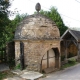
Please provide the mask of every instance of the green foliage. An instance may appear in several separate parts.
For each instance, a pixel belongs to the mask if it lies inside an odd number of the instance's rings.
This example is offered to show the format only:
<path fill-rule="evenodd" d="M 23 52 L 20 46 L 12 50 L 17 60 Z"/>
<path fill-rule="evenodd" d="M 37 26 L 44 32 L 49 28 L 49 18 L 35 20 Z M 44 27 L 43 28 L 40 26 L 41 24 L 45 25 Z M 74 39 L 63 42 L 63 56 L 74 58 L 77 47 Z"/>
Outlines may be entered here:
<path fill-rule="evenodd" d="M 68 60 L 68 63 L 71 64 L 75 64 L 76 62 L 76 60 L 74 59 Z"/>
<path fill-rule="evenodd" d="M 0 23 L 4 25 L 0 25 L 0 27 L 1 29 L 0 29 L 0 50 L 6 47 L 6 43 L 13 41 L 14 38 L 14 32 L 15 32 L 16 27 L 20 21 L 22 21 L 27 16 L 27 14 L 24 15 L 20 15 L 18 14 L 14 20 L 9 20 L 6 16 L 5 20 L 3 21 L 3 19 L 2 20 L 3 22 Z M 10 67 L 13 67 L 11 65 L 13 65 L 14 61 L 11 60 L 11 62 L 8 61 L 9 62 Z M 4 17 L 5 15 L 3 15 Z M 1 55 L 2 53 L 0 53 Z M 5 21 L 7 21 L 5 22 Z M 6 23 L 8 23 L 6 24 Z M 4 22 L 4 23 L 3 23 Z"/>
<path fill-rule="evenodd" d="M 4 35 L 5 29 L 5 27 L 8 26 L 9 22 L 10 24 L 10 19 L 9 21 L 8 16 L 9 13 L 8 8 L 10 5 L 10 4 L 9 0 L 0 0 L 0 48 L 4 47 L 5 42 L 6 40 L 5 39 L 5 35 L 4 37 L 5 33 Z"/>
<path fill-rule="evenodd" d="M 14 38 L 14 34 L 16 27 L 20 21 L 22 21 L 27 15 L 28 14 L 22 15 L 20 15 L 18 14 L 15 19 L 10 21 L 11 20 L 7 21 L 9 23 L 5 25 L 5 28 L 4 28 L 2 33 L 0 33 L 1 34 L 0 39 L 0 45 L 1 47 L 5 47 L 6 43 L 13 40 Z"/>
<path fill-rule="evenodd" d="M 75 59 L 72 59 L 67 61 L 69 62 L 65 64 L 61 67 L 63 68 L 61 69 L 73 66 L 77 64 L 78 62 L 77 63 Z"/>
<path fill-rule="evenodd" d="M 10 4 L 9 0 L 0 0 L 0 31 L 3 31 L 6 24 L 7 26 L 9 22 L 8 16 L 9 12 L 8 14 L 8 8 L 10 5 Z"/>
<path fill-rule="evenodd" d="M 0 50 L 1 50 L 6 47 L 6 43 L 7 43 L 13 40 L 14 38 L 14 34 L 16 27 L 20 21 L 22 21 L 24 18 L 25 16 L 26 18 L 27 14 L 20 15 L 18 14 L 14 20 L 9 20 L 8 16 L 10 12 L 9 10 L 8 12 L 8 9 L 10 5 L 10 0 L 0 0 Z M 9 63 L 12 64 L 15 62 L 13 61 L 11 62 Z M 3 54 L 1 51 L 0 54 Z M 13 12 L 14 12 L 14 11 L 13 10 Z"/>
<path fill-rule="evenodd" d="M 57 10 L 57 8 L 56 10 L 53 6 L 50 10 L 51 11 L 45 11 L 41 10 L 40 13 L 50 18 L 55 22 L 58 27 L 60 31 L 60 35 L 61 35 L 66 31 L 67 27 L 65 26 L 61 17 Z"/>
<path fill-rule="evenodd" d="M 14 75 L 12 72 L 8 71 L 3 71 L 5 72 L 0 72 L 0 80 L 2 80 L 8 77 L 13 77 Z"/>
<path fill-rule="evenodd" d="M 21 69 L 20 63 L 16 65 L 14 69 Z"/>
<path fill-rule="evenodd" d="M 13 32 L 14 30 L 15 32 L 16 26 L 18 26 L 18 24 L 28 15 L 26 14 L 18 15 L 20 14 L 16 15 L 16 18 L 15 19 L 11 21 L 10 28 L 11 26 L 13 30 L 14 28 Z"/>
<path fill-rule="evenodd" d="M 2 79 L 5 78 L 7 74 L 3 72 L 0 72 L 0 80 L 4 80 Z"/>
<path fill-rule="evenodd" d="M 4 17 L 3 15 L 5 15 L 5 17 L 8 15 L 9 12 L 8 9 L 10 5 L 10 1 L 9 0 L 0 0 L 0 17 Z M 2 16 L 1 16 L 2 15 Z"/>
<path fill-rule="evenodd" d="M 8 38 L 8 41 L 12 41 L 14 37 L 14 35 L 16 28 L 21 21 L 28 15 L 26 14 L 19 15 L 19 13 L 14 20 L 12 20 L 8 27 L 10 28 L 7 28 L 6 26 L 6 33 L 7 31 L 8 33 L 7 37 L 8 36 L 7 40 Z M 10 32 L 8 32 L 8 31 L 9 31 Z"/>

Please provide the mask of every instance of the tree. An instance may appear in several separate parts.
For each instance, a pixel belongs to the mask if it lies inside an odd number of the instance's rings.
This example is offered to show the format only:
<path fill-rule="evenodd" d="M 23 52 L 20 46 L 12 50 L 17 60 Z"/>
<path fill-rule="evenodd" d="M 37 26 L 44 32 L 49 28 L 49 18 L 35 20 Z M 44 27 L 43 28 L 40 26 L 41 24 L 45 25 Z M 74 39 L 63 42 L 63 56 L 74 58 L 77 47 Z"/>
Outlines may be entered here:
<path fill-rule="evenodd" d="M 0 0 L 0 13 L 7 15 L 8 11 L 8 6 L 9 8 L 10 4 L 9 0 Z"/>
<path fill-rule="evenodd" d="M 9 0 L 0 0 L 0 48 L 3 47 L 4 42 L 5 42 L 4 38 L 4 34 L 5 28 L 9 23 L 10 21 L 8 17 L 9 11 L 8 10 L 8 6 L 9 8 L 10 4 Z"/>
<path fill-rule="evenodd" d="M 51 11 L 47 11 L 41 10 L 40 13 L 50 18 L 55 22 L 58 27 L 60 31 L 60 35 L 61 35 L 66 31 L 67 27 L 65 26 L 61 17 L 57 10 L 57 8 L 56 10 L 53 6 L 50 10 Z"/>
<path fill-rule="evenodd" d="M 9 0 L 0 0 L 0 28 L 1 28 L 8 24 L 9 19 L 8 18 L 8 12 L 9 14 L 8 8 L 10 5 Z M 7 22 L 7 20 L 8 20 L 8 21 Z M 2 28 L 2 30 L 3 30 L 3 29 Z"/>
<path fill-rule="evenodd" d="M 14 20 L 11 20 L 11 21 L 8 26 L 5 27 L 5 31 L 4 34 L 6 42 L 9 42 L 13 40 L 14 39 L 14 35 L 16 28 L 21 21 L 28 15 L 26 14 L 21 14 L 23 15 L 18 14 L 18 16 L 17 14 Z"/>

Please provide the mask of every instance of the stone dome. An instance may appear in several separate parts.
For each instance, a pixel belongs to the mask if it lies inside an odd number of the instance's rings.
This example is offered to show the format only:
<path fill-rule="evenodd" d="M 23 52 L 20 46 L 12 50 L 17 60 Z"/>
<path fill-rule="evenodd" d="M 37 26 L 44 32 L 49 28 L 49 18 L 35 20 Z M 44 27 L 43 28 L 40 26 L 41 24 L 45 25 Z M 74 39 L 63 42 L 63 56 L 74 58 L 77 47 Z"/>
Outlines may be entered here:
<path fill-rule="evenodd" d="M 43 40 L 50 39 L 56 39 L 60 38 L 60 33 L 58 28 L 55 23 L 55 22 L 44 16 L 40 14 L 35 14 L 33 15 L 27 16 L 17 27 L 15 33 L 15 40 L 21 40 L 19 39 L 24 40 L 38 39 L 42 40 L 45 39 Z"/>

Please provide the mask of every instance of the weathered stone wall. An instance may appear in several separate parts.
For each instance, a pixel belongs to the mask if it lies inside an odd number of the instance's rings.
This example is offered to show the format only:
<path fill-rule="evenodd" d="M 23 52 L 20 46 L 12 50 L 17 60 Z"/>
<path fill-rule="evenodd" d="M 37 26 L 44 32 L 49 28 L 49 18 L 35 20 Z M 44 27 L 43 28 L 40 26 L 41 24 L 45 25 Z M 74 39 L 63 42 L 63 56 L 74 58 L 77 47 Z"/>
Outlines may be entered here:
<path fill-rule="evenodd" d="M 16 60 L 19 59 L 20 53 L 20 42 L 21 40 L 24 44 L 24 61 L 26 67 L 27 65 L 27 69 L 30 70 L 40 71 L 41 65 L 41 60 L 44 54 L 46 54 L 49 49 L 54 48 L 58 48 L 60 53 L 60 36 L 59 30 L 56 25 L 55 22 L 46 17 L 39 14 L 34 14 L 36 15 L 32 15 L 27 17 L 20 23 L 15 32 L 15 53 L 16 65 L 19 61 Z M 59 55 L 59 67 L 60 65 L 60 54 Z"/>
<path fill-rule="evenodd" d="M 35 15 L 29 18 L 25 18 L 27 19 L 23 20 L 23 22 L 21 22 L 19 26 L 17 28 L 15 32 L 15 39 L 50 39 L 59 38 L 60 36 L 59 30 L 54 22 L 47 18 L 43 17 L 39 15 Z"/>
<path fill-rule="evenodd" d="M 43 40 L 40 40 L 40 41 L 31 41 L 30 39 L 29 41 L 23 41 L 24 44 L 24 62 L 26 67 L 26 65 L 28 70 L 40 71 L 40 68 L 41 68 L 41 60 L 44 54 L 46 54 L 48 50 L 52 48 L 57 48 L 60 49 L 60 45 L 59 44 L 61 43 L 58 41 L 57 40 L 48 40 L 48 41 L 43 41 Z M 20 54 L 19 51 L 18 51 L 20 48 L 19 42 L 16 42 L 16 47 L 17 47 L 16 52 L 17 54 L 16 54 L 16 60 L 19 57 L 19 55 Z M 16 61 L 16 64 L 18 61 Z M 61 52 L 59 51 L 59 52 Z M 18 50 L 17 49 L 18 49 Z M 18 52 L 17 51 L 18 51 Z"/>
<path fill-rule="evenodd" d="M 15 41 L 15 63 L 17 66 L 20 62 L 19 60 L 20 58 L 20 42 L 19 41 Z"/>

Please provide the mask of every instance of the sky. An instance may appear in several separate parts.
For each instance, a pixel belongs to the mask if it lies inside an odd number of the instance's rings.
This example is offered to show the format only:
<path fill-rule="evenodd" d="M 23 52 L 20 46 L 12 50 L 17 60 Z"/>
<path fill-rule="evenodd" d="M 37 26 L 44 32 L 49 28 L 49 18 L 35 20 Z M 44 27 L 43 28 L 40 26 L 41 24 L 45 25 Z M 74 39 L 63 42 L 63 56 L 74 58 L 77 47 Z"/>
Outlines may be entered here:
<path fill-rule="evenodd" d="M 62 20 L 63 20 L 64 24 L 70 28 L 80 28 L 80 0 L 14 0 L 11 5 L 10 9 L 11 11 L 18 10 L 20 14 L 23 14 L 28 13 L 30 15 L 34 13 L 36 11 L 35 8 L 36 3 L 38 3 L 38 1 L 41 5 L 41 9 L 49 11 L 49 10 L 53 5 L 56 9 L 57 8 L 58 11 L 61 16 Z M 13 16 L 12 15 L 10 19 L 13 19 L 15 17 Z"/>

